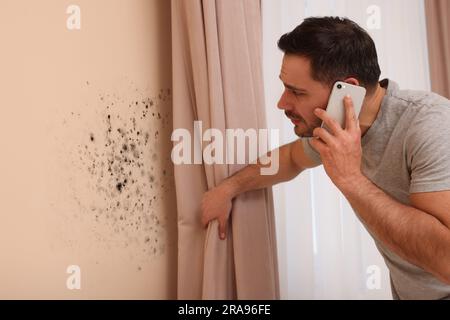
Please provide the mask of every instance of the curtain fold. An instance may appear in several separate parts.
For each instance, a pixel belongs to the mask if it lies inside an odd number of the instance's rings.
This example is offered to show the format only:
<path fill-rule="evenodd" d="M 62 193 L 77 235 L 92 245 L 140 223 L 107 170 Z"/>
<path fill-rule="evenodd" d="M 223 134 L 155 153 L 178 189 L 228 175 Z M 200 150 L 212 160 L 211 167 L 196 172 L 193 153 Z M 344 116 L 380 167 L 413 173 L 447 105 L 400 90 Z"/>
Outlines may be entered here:
<path fill-rule="evenodd" d="M 450 99 L 450 2 L 447 0 L 425 0 L 425 6 L 427 26 L 428 48 L 429 52 L 430 72 L 432 90 L 437 93 Z"/>
<path fill-rule="evenodd" d="M 202 132 L 212 127 L 220 130 L 225 138 L 225 129 L 266 128 L 263 91 L 261 41 L 261 10 L 259 0 L 204 0 L 172 0 L 173 120 L 174 129 L 185 128 L 194 136 L 194 121 L 202 121 Z M 218 238 L 217 221 L 212 222 L 206 231 L 200 224 L 200 204 L 203 193 L 244 166 L 235 164 L 184 164 L 175 166 L 175 179 L 178 213 L 178 299 L 279 299 L 277 256 L 273 210 L 272 192 L 268 189 L 249 192 L 234 199 L 227 240 L 222 241 Z M 205 145 L 201 140 L 192 142 L 202 151 Z"/>

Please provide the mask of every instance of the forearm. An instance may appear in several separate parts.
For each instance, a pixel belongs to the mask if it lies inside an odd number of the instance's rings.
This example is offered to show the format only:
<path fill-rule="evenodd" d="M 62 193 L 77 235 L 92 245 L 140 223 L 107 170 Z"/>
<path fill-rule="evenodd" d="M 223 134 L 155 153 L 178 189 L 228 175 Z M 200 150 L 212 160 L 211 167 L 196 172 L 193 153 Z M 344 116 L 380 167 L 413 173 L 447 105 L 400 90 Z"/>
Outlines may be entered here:
<path fill-rule="evenodd" d="M 252 190 L 262 189 L 276 184 L 282 182 L 290 180 L 299 174 L 303 169 L 297 166 L 291 158 L 291 149 L 293 142 L 282 146 L 274 151 L 271 152 L 279 152 L 278 159 L 279 163 L 278 170 L 275 174 L 269 175 L 261 174 L 261 169 L 270 166 L 270 164 L 262 165 L 259 160 L 257 164 L 251 164 L 237 172 L 223 181 L 218 187 L 223 189 L 232 199 L 239 194 Z"/>
<path fill-rule="evenodd" d="M 351 186 L 340 188 L 343 193 L 357 213 L 377 239 L 383 243 L 392 251 L 401 257 L 433 274 L 444 282 L 450 283 L 450 230 L 436 218 L 425 212 L 403 204 L 390 197 L 365 177 L 361 176 L 357 181 L 353 181 Z"/>

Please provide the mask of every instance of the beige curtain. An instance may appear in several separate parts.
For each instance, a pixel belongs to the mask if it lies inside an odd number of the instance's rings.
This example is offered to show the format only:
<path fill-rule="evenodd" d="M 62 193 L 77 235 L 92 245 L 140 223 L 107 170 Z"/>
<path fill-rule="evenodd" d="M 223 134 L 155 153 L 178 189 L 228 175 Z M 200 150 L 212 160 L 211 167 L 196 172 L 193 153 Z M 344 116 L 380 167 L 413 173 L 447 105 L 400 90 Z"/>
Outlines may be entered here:
<path fill-rule="evenodd" d="M 425 4 L 427 25 L 427 30 L 429 54 L 432 91 L 442 95 L 450 99 L 450 0 L 425 0 Z"/>
<path fill-rule="evenodd" d="M 173 117 L 174 128 L 187 128 L 193 136 L 193 121 L 202 120 L 203 131 L 209 128 L 217 128 L 224 133 L 226 128 L 264 128 L 266 124 L 264 110 L 261 56 L 261 17 L 259 0 L 172 0 L 173 99 Z M 175 165 L 175 177 L 178 213 L 178 299 L 279 299 L 277 260 L 272 195 L 271 190 L 258 190 L 241 195 L 234 200 L 228 236 L 224 242 L 218 238 L 217 222 L 211 223 L 207 231 L 200 225 L 200 205 L 202 194 L 242 167 L 242 165 L 183 165 Z"/>

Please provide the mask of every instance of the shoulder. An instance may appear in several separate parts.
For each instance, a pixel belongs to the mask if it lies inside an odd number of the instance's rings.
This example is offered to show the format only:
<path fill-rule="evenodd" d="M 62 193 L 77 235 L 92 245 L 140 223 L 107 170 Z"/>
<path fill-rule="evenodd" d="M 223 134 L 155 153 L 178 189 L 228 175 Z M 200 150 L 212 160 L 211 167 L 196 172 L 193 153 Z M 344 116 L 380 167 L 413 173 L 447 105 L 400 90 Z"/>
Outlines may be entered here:
<path fill-rule="evenodd" d="M 450 101 L 444 97 L 432 92 L 427 91 L 415 90 L 398 90 L 392 93 L 394 99 L 405 104 L 413 111 L 417 112 L 419 118 L 424 115 L 429 114 L 433 115 L 434 114 L 442 113 L 446 115 L 450 112 Z"/>
<path fill-rule="evenodd" d="M 317 151 L 313 149 L 309 142 L 311 138 L 303 137 L 298 139 L 292 143 L 291 155 L 294 161 L 300 166 L 305 169 L 309 168 L 313 168 L 317 166 L 321 165 L 321 159 L 320 155 Z"/>
<path fill-rule="evenodd" d="M 407 129 L 405 143 L 407 150 L 414 153 L 423 149 L 429 152 L 437 152 L 438 150 L 442 151 L 442 148 L 450 148 L 450 102 L 444 98 L 434 94 L 430 95 L 426 95 L 422 100 L 411 102 L 410 108 L 416 109 Z M 450 151 L 449 149 L 446 153 Z"/>
<path fill-rule="evenodd" d="M 439 129 L 445 129 L 446 132 L 450 132 L 446 130 L 450 128 L 450 100 L 435 93 L 431 92 L 415 90 L 395 90 L 391 95 L 390 105 L 392 106 L 395 112 L 395 106 L 402 107 L 401 111 L 409 115 L 407 117 L 409 121 L 407 132 L 407 138 L 415 138 L 421 135 L 439 131 Z"/>

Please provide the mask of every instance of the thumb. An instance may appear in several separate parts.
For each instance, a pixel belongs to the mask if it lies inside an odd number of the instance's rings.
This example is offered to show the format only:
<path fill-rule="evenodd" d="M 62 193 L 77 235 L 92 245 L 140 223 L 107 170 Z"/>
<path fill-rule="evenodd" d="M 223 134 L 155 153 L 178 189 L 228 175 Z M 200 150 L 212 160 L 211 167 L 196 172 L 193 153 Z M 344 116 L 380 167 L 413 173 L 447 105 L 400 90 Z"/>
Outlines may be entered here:
<path fill-rule="evenodd" d="M 224 220 L 220 219 L 219 222 L 219 236 L 221 240 L 224 240 L 226 238 L 228 225 L 228 220 Z"/>

